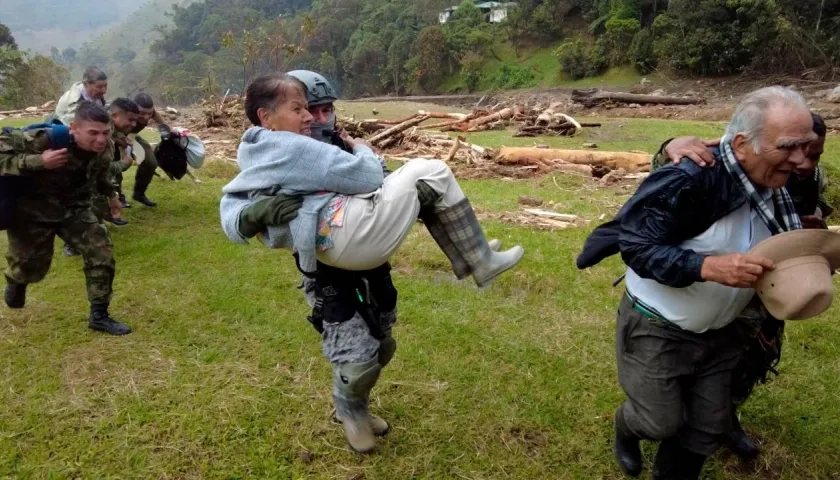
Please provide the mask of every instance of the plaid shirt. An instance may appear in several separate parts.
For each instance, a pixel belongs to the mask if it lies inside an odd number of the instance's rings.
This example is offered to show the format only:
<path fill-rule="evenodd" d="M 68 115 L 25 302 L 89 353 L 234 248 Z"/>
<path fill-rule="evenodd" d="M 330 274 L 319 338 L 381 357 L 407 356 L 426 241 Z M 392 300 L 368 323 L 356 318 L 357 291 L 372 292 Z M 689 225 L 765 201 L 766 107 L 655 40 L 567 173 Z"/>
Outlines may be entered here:
<path fill-rule="evenodd" d="M 781 226 L 766 203 L 739 164 L 732 150 L 729 137 L 724 136 L 721 141 L 721 158 L 727 171 L 736 179 L 744 192 L 750 200 L 751 205 L 756 210 L 763 221 L 773 235 L 792 230 L 802 229 L 802 224 L 797 214 L 792 201 L 786 189 L 782 188 L 773 191 L 772 198 L 779 216 L 784 224 L 784 228 Z"/>

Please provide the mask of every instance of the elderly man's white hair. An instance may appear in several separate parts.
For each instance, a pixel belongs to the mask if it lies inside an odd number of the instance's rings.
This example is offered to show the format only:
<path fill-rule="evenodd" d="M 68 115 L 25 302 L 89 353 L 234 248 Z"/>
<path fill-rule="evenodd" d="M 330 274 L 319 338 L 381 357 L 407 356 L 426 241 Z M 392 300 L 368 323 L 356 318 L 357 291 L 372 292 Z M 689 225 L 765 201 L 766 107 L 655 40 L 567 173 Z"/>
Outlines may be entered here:
<path fill-rule="evenodd" d="M 759 153 L 761 139 L 767 119 L 767 111 L 772 107 L 777 105 L 809 109 L 803 97 L 795 91 L 781 86 L 772 86 L 763 88 L 749 93 L 737 106 L 730 122 L 726 130 L 726 136 L 731 140 L 739 133 L 743 135 L 752 143 L 755 153 Z"/>

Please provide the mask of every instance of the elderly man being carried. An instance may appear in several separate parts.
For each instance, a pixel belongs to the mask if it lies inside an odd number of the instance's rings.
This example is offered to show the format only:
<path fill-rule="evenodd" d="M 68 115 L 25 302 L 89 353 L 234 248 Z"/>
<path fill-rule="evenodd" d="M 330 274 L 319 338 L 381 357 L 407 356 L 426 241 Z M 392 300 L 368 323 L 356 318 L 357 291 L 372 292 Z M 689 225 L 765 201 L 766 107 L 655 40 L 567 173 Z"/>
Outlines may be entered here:
<path fill-rule="evenodd" d="M 619 382 L 628 399 L 616 410 L 614 450 L 622 471 L 637 476 L 643 467 L 639 440 L 661 441 L 652 472 L 655 479 L 697 479 L 707 458 L 720 448 L 732 430 L 732 377 L 746 346 L 733 321 L 756 300 L 754 285 L 761 276 L 776 267 L 770 259 L 747 253 L 761 241 L 780 233 L 803 228 L 785 186 L 793 171 L 806 161 L 809 143 L 816 139 L 810 112 L 801 96 L 788 88 L 770 87 L 750 93 L 737 107 L 719 147 L 713 149 L 714 165 L 706 169 L 690 161 L 657 169 L 643 183 L 612 221 L 597 228 L 588 238 L 578 262 L 579 269 L 589 267 L 618 252 L 626 264 L 626 291 L 618 308 L 616 347 Z"/>

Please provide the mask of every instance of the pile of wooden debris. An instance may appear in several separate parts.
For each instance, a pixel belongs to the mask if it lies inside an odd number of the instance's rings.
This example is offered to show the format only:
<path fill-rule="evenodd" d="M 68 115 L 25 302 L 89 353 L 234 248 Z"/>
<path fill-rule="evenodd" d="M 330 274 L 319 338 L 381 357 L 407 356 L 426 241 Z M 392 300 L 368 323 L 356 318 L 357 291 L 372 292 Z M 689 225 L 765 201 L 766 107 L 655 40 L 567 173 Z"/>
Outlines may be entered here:
<path fill-rule="evenodd" d="M 217 127 L 225 127 L 243 130 L 247 127 L 248 123 L 245 116 L 244 99 L 237 95 L 232 96 L 214 97 L 206 98 L 201 102 L 200 107 L 203 113 L 204 127 L 208 128 Z"/>
<path fill-rule="evenodd" d="M 31 106 L 24 109 L 0 111 L 0 120 L 8 117 L 13 118 L 19 118 L 42 115 L 46 116 L 54 113 L 56 101 L 51 101 L 39 106 Z"/>

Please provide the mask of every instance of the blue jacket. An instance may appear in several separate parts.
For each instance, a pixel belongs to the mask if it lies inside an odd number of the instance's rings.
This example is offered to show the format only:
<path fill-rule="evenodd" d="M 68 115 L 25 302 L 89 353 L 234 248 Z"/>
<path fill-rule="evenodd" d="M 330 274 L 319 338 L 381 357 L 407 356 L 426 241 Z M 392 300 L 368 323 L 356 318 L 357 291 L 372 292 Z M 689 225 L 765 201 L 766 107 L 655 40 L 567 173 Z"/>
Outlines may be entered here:
<path fill-rule="evenodd" d="M 742 206 L 748 199 L 736 181 L 728 172 L 720 159 L 720 151 L 714 148 L 715 164 L 711 167 L 701 167 L 687 159 L 676 165 L 672 164 L 658 169 L 645 179 L 634 194 L 620 210 L 614 219 L 596 228 L 587 239 L 577 261 L 577 268 L 582 269 L 595 265 L 607 257 L 620 253 L 625 264 L 643 278 L 653 279 L 667 286 L 682 288 L 703 280 L 700 275 L 704 256 L 693 251 L 681 248 L 681 243 L 702 233 L 717 221 Z"/>
<path fill-rule="evenodd" d="M 373 192 L 381 187 L 384 177 L 380 159 L 365 145 L 356 146 L 352 155 L 332 145 L 295 133 L 270 131 L 261 127 L 251 127 L 243 135 L 237 151 L 237 160 L 241 170 L 237 176 L 223 187 L 220 211 L 222 227 L 228 238 L 237 243 L 248 243 L 238 230 L 240 212 L 260 199 L 280 193 L 303 196 L 303 202 L 296 218 L 286 225 L 268 227 L 263 236 L 263 243 L 270 247 L 294 249 L 299 253 L 300 268 L 310 273 L 316 270 L 316 245 L 319 219 L 323 209 L 336 194 L 354 195 Z"/>

